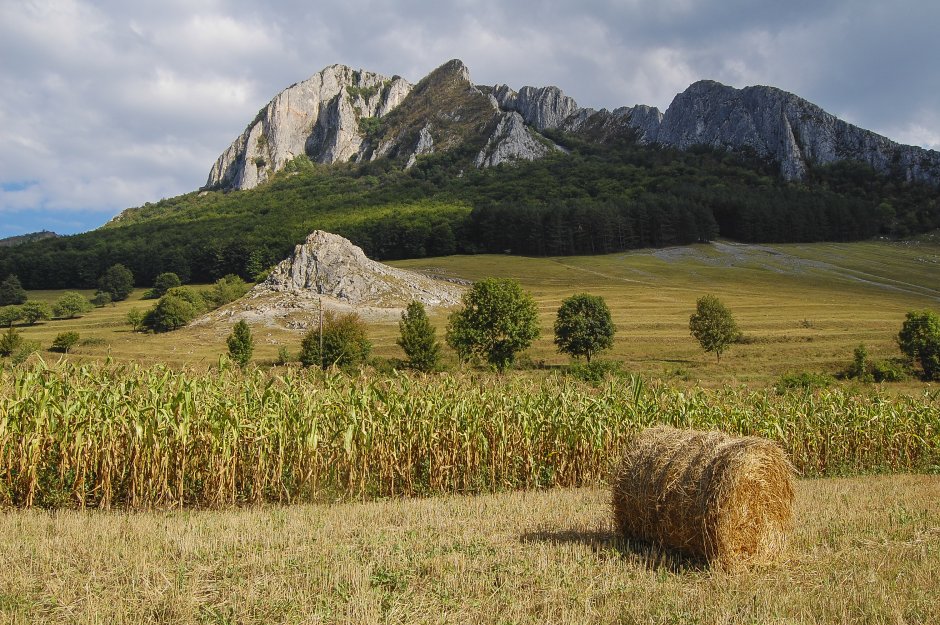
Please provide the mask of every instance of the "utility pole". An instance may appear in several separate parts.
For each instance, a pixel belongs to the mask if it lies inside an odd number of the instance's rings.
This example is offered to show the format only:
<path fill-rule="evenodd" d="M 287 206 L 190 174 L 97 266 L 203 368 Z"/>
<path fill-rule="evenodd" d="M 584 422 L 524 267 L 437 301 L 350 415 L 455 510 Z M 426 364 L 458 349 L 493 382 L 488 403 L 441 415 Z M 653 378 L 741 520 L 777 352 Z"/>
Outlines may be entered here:
<path fill-rule="evenodd" d="M 319 320 L 319 346 L 320 362 L 321 370 L 325 369 L 324 368 L 323 339 L 323 317 L 322 300 L 322 296 L 318 296 Z"/>

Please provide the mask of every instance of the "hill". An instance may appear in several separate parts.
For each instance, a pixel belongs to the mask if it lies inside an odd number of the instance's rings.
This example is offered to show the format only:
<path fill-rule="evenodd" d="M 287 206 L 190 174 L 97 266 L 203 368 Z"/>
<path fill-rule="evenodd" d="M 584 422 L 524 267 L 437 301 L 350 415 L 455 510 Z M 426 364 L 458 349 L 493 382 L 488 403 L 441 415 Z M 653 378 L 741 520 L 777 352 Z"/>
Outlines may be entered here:
<path fill-rule="evenodd" d="M 677 97 L 665 113 L 643 106 L 596 111 L 583 108 L 555 87 L 513 89 L 473 85 L 464 64 L 452 60 L 414 85 L 404 80 L 334 65 L 286 90 L 267 105 L 215 163 L 204 190 L 127 210 L 98 231 L 0 250 L 0 276 L 15 272 L 27 288 L 90 288 L 106 267 L 119 262 L 131 268 L 139 285 L 148 287 L 159 273 L 172 270 L 186 281 L 209 282 L 231 272 L 250 279 L 284 257 L 315 228 L 335 232 L 358 244 L 371 259 L 383 260 L 465 253 L 514 253 L 530 255 L 594 254 L 710 241 L 719 236 L 745 242 L 853 241 L 879 236 L 903 237 L 940 227 L 939 154 L 894 142 L 841 121 L 796 96 L 768 87 L 731 88 L 712 82 L 698 82 Z"/>

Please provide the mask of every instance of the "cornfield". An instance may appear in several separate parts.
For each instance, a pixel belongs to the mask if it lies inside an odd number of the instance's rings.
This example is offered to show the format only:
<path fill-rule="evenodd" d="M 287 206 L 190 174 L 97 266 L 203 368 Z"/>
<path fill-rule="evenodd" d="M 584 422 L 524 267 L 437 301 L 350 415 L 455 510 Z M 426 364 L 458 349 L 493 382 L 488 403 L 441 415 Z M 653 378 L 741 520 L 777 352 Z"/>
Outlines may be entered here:
<path fill-rule="evenodd" d="M 215 507 L 264 502 L 289 502 L 583 485 L 606 480 L 627 435 L 653 424 L 721 430 L 730 434 L 762 436 L 782 442 L 798 471 L 807 476 L 903 471 L 940 472 L 940 393 L 894 397 L 875 392 L 858 394 L 840 388 L 782 395 L 747 388 L 681 389 L 635 377 L 617 377 L 596 388 L 558 375 L 535 379 L 466 374 L 424 376 L 405 373 L 356 377 L 292 369 L 276 371 L 248 370 L 225 366 L 208 371 L 177 370 L 164 366 L 59 363 L 50 366 L 41 362 L 0 371 L 0 506 Z"/>

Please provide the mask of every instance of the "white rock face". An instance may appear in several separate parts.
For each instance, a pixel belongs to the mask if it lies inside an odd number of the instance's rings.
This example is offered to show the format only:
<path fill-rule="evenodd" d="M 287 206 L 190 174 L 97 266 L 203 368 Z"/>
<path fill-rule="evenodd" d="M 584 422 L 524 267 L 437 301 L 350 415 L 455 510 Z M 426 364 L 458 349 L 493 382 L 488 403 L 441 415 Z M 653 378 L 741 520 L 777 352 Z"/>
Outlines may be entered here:
<path fill-rule="evenodd" d="M 553 151 L 553 149 L 536 140 L 527 128 L 523 119 L 517 112 L 502 114 L 495 129 L 489 138 L 485 146 L 478 155 L 475 161 L 476 167 L 492 167 L 504 162 L 510 162 L 520 160 L 534 160 L 543 157 Z"/>
<path fill-rule="evenodd" d="M 498 85 L 492 89 L 492 94 L 502 110 L 516 112 L 520 114 L 526 123 L 540 131 L 559 128 L 568 117 L 577 112 L 579 108 L 575 100 L 565 95 L 559 88 L 552 86 L 537 88 L 529 86 L 525 86 L 517 93 L 505 85 Z"/>
<path fill-rule="evenodd" d="M 384 116 L 398 105 L 412 89 L 412 85 L 400 77 L 390 78 L 370 72 L 354 70 L 344 65 L 331 65 L 307 80 L 288 87 L 273 99 L 247 128 L 215 162 L 205 186 L 248 190 L 258 185 L 296 156 L 306 154 L 317 162 L 330 163 L 347 160 L 358 153 L 364 139 L 359 127 L 359 119 Z"/>
<path fill-rule="evenodd" d="M 402 308 L 414 299 L 428 306 L 450 306 L 459 303 L 462 296 L 462 289 L 457 285 L 436 280 L 420 274 L 391 267 L 367 258 L 362 249 L 340 236 L 322 231 L 313 231 L 303 244 L 296 246 L 292 256 L 278 264 L 265 281 L 252 290 L 250 298 L 272 292 L 311 296 L 324 295 L 354 306 L 393 307 Z"/>
<path fill-rule="evenodd" d="M 414 151 L 406 164 L 405 169 L 410 169 L 416 162 L 418 156 L 434 153 L 434 142 L 429 130 L 429 126 L 425 125 L 419 133 L 419 137 Z"/>

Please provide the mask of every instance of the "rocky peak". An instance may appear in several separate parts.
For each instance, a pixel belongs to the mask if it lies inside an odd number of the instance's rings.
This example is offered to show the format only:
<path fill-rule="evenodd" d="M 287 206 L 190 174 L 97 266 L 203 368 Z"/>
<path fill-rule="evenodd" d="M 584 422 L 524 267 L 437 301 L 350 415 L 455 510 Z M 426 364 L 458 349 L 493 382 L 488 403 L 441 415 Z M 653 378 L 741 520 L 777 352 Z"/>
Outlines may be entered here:
<path fill-rule="evenodd" d="M 368 259 L 361 248 L 341 236 L 319 230 L 311 233 L 303 243 L 296 246 L 293 255 L 279 263 L 264 282 L 252 289 L 251 298 L 272 292 L 313 297 L 322 295 L 352 306 L 405 307 L 410 301 L 417 300 L 428 306 L 446 306 L 458 304 L 463 290 L 456 285 L 442 282 L 420 274 L 399 269 Z"/>
<path fill-rule="evenodd" d="M 519 113 L 525 122 L 540 131 L 559 128 L 573 114 L 577 112 L 579 108 L 575 100 L 565 95 L 559 88 L 552 86 L 538 88 L 525 86 L 518 93 L 505 85 L 497 85 L 492 88 L 491 93 L 502 110 Z"/>
<path fill-rule="evenodd" d="M 268 103 L 245 130 L 217 160 L 210 173 L 206 186 L 239 189 L 249 189 L 264 181 L 295 157 L 305 154 L 317 162 L 330 163 L 345 160 L 359 151 L 364 139 L 360 121 L 365 118 L 382 117 L 395 108 L 412 89 L 412 85 L 400 77 L 388 77 L 338 64 L 329 66 L 305 81 L 291 85 Z"/>

